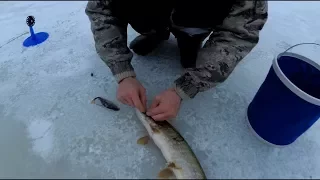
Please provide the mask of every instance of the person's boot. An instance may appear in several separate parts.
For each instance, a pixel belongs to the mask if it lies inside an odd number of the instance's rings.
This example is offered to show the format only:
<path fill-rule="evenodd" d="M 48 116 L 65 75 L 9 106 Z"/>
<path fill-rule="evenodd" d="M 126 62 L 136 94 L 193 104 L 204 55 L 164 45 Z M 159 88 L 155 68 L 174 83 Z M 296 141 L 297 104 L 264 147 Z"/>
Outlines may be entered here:
<path fill-rule="evenodd" d="M 164 34 L 160 34 L 162 35 L 157 34 L 147 35 L 140 35 L 138 36 L 130 43 L 129 48 L 133 50 L 136 54 L 141 55 L 146 55 L 153 51 L 162 41 L 167 40 L 169 39 L 170 33 L 171 32 L 167 32 Z"/>
<path fill-rule="evenodd" d="M 196 66 L 196 62 L 199 49 L 201 48 L 202 42 L 202 41 L 197 38 L 187 37 L 178 37 L 177 40 L 178 46 L 180 50 L 180 62 L 183 68 L 191 68 Z"/>

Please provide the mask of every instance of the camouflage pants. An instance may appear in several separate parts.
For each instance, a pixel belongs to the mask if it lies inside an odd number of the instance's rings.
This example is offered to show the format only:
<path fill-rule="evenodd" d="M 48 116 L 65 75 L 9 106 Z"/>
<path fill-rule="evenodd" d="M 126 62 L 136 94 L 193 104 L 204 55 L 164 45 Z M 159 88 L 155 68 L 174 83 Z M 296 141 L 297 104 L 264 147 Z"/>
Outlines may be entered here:
<path fill-rule="evenodd" d="M 172 28 L 171 31 L 173 35 L 177 38 L 177 41 L 180 52 L 180 59 L 181 65 L 185 68 L 191 68 L 196 66 L 196 63 L 198 52 L 201 47 L 203 40 L 209 35 L 211 31 L 209 29 L 189 28 L 185 30 L 190 30 L 190 32 L 175 28 Z"/>

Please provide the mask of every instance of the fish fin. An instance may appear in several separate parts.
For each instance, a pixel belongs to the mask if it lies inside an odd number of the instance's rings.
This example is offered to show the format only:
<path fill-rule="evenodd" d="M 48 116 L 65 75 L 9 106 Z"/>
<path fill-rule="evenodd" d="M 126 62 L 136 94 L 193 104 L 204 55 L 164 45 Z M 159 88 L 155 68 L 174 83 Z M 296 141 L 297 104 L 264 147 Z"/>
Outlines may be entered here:
<path fill-rule="evenodd" d="M 167 179 L 171 177 L 174 177 L 174 175 L 173 171 L 169 168 L 168 167 L 163 169 L 158 173 L 158 177 L 160 178 Z"/>
<path fill-rule="evenodd" d="M 137 144 L 144 145 L 148 144 L 149 139 L 150 140 L 149 136 L 145 136 L 143 137 L 142 137 L 137 140 Z"/>
<path fill-rule="evenodd" d="M 173 162 L 169 162 L 167 166 L 167 167 L 177 169 L 182 169 L 182 168 L 176 165 L 177 164 Z"/>

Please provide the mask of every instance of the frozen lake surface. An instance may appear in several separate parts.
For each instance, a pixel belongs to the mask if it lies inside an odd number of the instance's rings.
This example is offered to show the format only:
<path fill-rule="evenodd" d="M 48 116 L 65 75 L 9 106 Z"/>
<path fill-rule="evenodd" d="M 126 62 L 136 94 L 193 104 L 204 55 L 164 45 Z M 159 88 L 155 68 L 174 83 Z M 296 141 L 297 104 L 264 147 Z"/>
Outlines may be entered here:
<path fill-rule="evenodd" d="M 86 1 L 60 2 L 1 2 L 0 3 L 0 139 L 0 178 L 155 178 L 159 170 L 166 165 L 161 153 L 153 143 L 143 146 L 137 145 L 135 140 L 146 134 L 145 129 L 134 114 L 134 110 L 116 101 L 116 83 L 106 65 L 101 61 L 96 53 L 88 19 L 84 12 Z M 184 102 L 178 117 L 173 124 L 187 140 L 197 156 L 208 178 L 320 178 L 320 126 L 317 122 L 311 129 L 290 146 L 283 148 L 274 148 L 260 142 L 249 130 L 245 121 L 246 109 L 265 77 L 270 67 L 273 57 L 292 45 L 303 42 L 320 42 L 319 23 L 320 11 L 320 2 L 285 2 L 269 1 L 269 19 L 261 35 L 261 40 L 258 45 L 238 66 L 227 81 L 216 88 L 200 94 L 193 100 Z M 170 86 L 174 79 L 178 77 L 182 70 L 179 63 L 179 55 L 175 39 L 172 37 L 149 56 L 144 57 L 134 56 L 133 65 L 141 81 L 146 88 L 150 101 L 158 93 Z M 22 47 L 22 41 L 29 36 L 25 20 L 28 15 L 33 15 L 36 19 L 35 32 L 44 31 L 50 34 L 49 39 L 39 46 L 30 48 Z M 111 111 L 89 103 L 95 96 L 103 96 L 119 104 L 121 110 L 117 112 Z M 138 34 L 128 27 L 129 42 Z M 317 55 L 313 60 L 320 62 Z"/>

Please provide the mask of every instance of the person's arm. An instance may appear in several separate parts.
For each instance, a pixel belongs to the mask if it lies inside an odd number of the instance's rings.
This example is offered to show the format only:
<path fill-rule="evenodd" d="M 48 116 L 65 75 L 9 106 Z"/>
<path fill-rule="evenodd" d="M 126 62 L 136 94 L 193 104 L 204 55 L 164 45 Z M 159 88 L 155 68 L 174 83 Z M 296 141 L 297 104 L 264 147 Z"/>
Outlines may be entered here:
<path fill-rule="evenodd" d="M 91 30 L 94 36 L 95 46 L 96 50 L 100 57 L 106 64 L 110 69 L 112 73 L 118 82 L 127 77 L 135 77 L 135 73 L 133 68 L 131 64 L 131 60 L 133 56 L 133 54 L 129 49 L 127 45 L 127 27 L 128 23 L 122 21 L 116 17 L 114 15 L 110 7 L 110 0 L 100 0 L 98 1 L 88 1 L 85 11 L 88 17 L 91 24 Z"/>
<path fill-rule="evenodd" d="M 207 90 L 226 80 L 238 63 L 240 61 L 255 47 L 259 40 L 259 33 L 263 27 L 267 20 L 268 14 L 268 10 L 267 1 L 257 0 L 253 1 L 247 0 L 249 1 L 237 1 L 233 6 L 230 12 L 221 25 L 216 27 L 203 48 L 200 49 L 197 60 L 197 65 L 195 68 L 187 69 L 183 75 L 174 82 L 176 93 L 183 99 L 195 97 L 198 92 L 202 92 Z"/>

